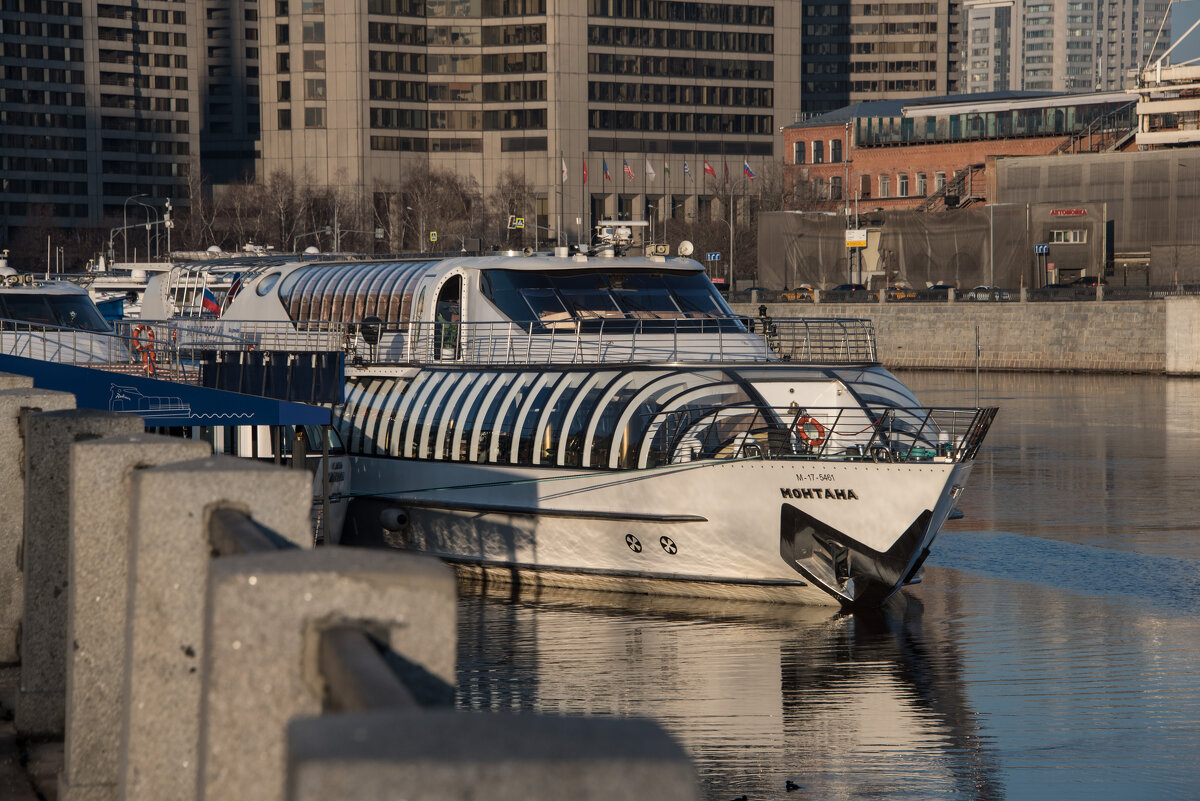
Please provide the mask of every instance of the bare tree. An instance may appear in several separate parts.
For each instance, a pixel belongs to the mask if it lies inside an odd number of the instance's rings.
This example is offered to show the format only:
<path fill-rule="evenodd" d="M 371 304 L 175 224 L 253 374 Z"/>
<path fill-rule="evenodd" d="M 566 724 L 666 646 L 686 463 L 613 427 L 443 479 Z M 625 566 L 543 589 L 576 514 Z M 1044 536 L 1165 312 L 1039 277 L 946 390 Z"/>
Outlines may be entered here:
<path fill-rule="evenodd" d="M 405 232 L 404 243 L 414 250 L 442 250 L 455 247 L 460 239 L 477 235 L 478 227 L 472 218 L 480 206 L 478 185 L 451 172 L 420 168 L 406 175 L 398 189 L 397 205 L 402 204 L 405 221 L 403 228 Z M 432 241 L 435 233 L 438 241 Z"/>
<path fill-rule="evenodd" d="M 534 190 L 524 177 L 511 170 L 502 176 L 488 199 L 488 217 L 489 229 L 496 237 L 495 244 L 508 248 L 524 247 L 525 236 L 524 229 L 509 229 L 508 224 L 509 217 L 532 218 L 526 221 L 526 225 L 536 224 L 536 196 Z"/>

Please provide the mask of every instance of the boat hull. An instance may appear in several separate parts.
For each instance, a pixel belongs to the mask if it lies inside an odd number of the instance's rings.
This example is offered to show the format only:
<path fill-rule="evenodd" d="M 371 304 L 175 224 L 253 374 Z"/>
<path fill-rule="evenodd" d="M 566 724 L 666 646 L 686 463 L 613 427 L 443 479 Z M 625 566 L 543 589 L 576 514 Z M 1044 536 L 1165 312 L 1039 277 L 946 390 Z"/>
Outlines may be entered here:
<path fill-rule="evenodd" d="M 357 491 L 346 541 L 414 549 L 470 567 L 490 579 L 648 593 L 831 604 L 854 608 L 879 604 L 911 578 L 951 510 L 970 469 L 969 463 L 876 464 L 868 461 L 762 460 L 708 461 L 637 471 L 595 471 L 445 463 L 363 457 L 354 460 L 353 484 Z"/>

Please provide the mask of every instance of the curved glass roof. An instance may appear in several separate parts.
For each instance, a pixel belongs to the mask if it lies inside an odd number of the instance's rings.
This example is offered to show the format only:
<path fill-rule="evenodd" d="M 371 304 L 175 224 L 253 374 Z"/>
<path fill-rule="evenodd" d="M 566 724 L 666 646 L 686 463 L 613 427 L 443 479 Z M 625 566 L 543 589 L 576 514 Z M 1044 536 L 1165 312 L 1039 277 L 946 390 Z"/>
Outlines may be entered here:
<path fill-rule="evenodd" d="M 369 317 L 377 317 L 387 323 L 395 323 L 407 319 L 417 281 L 426 270 L 441 261 L 422 261 L 418 262 L 401 262 L 314 264 L 302 266 L 288 274 L 279 283 L 278 294 L 291 319 L 297 321 L 359 322 Z"/>

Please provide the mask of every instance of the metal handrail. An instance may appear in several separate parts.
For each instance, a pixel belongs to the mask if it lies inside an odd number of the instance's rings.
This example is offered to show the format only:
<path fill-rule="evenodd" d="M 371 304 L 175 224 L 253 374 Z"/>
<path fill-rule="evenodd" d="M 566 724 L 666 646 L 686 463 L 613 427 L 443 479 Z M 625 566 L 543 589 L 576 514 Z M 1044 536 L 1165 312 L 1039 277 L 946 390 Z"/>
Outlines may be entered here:
<path fill-rule="evenodd" d="M 645 467 L 699 460 L 734 460 L 738 459 L 852 461 L 900 463 L 959 462 L 973 460 L 997 413 L 996 407 L 891 407 L 873 404 L 862 407 L 766 407 L 751 403 L 714 407 L 693 408 L 656 413 L 643 420 L 646 432 L 662 431 L 664 435 L 658 458 L 650 458 Z"/>
<path fill-rule="evenodd" d="M 761 363 L 782 360 L 803 363 L 866 363 L 878 361 L 871 320 L 830 318 L 786 318 L 771 320 L 752 334 L 738 317 L 666 320 L 580 319 L 544 322 L 426 323 L 242 321 L 217 318 L 161 321 L 147 320 L 118 320 L 112 332 L 93 332 L 0 319 L 5 331 L 25 336 L 7 337 L 0 347 L 4 352 L 46 360 L 99 367 L 140 366 L 149 374 L 167 370 L 186 375 L 201 351 L 343 352 L 354 365 L 517 365 L 639 363 Z"/>

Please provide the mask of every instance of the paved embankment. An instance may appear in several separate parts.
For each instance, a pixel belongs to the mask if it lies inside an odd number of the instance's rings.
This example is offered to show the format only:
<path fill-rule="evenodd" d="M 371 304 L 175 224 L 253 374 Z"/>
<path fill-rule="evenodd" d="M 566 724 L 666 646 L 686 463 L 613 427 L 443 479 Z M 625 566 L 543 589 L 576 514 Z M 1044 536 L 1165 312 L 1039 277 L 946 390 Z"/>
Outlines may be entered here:
<path fill-rule="evenodd" d="M 1154 300 L 1089 302 L 819 303 L 734 304 L 738 313 L 758 317 L 758 305 L 766 305 L 770 316 L 782 318 L 804 316 L 869 318 L 875 326 L 879 360 L 888 368 L 933 369 L 975 369 L 977 333 L 980 370 L 1016 370 L 1141 373 L 1176 375 L 1200 375 L 1200 297 L 1183 296 Z"/>

